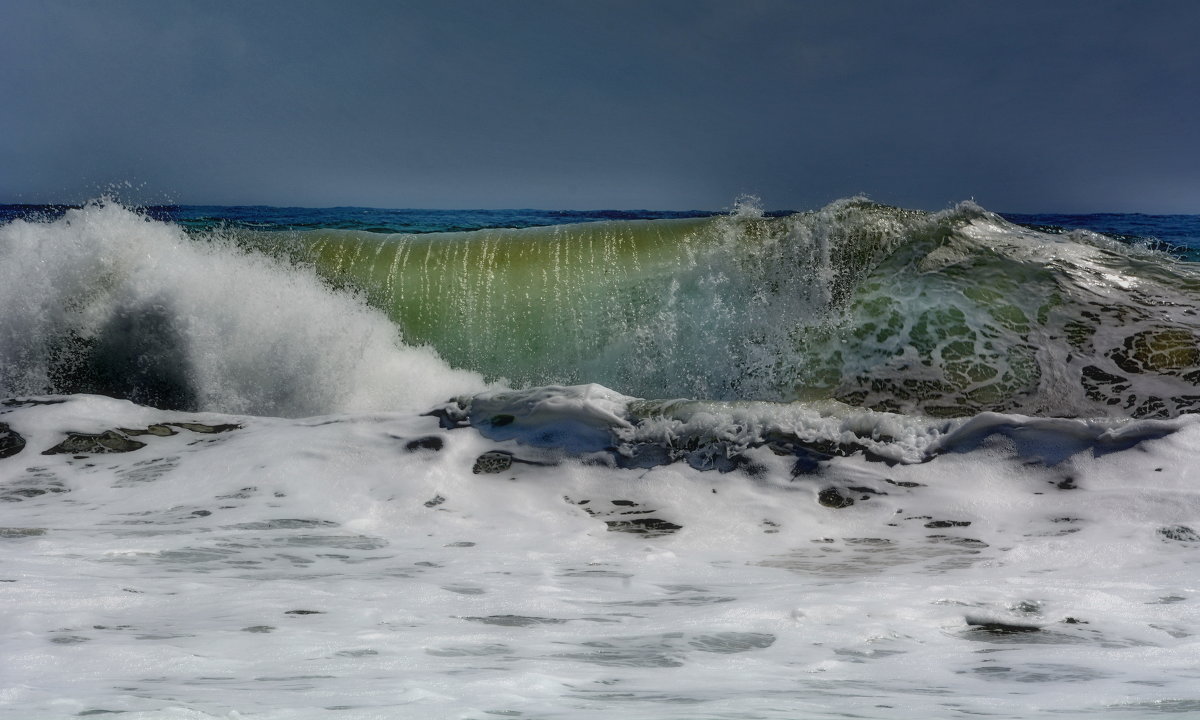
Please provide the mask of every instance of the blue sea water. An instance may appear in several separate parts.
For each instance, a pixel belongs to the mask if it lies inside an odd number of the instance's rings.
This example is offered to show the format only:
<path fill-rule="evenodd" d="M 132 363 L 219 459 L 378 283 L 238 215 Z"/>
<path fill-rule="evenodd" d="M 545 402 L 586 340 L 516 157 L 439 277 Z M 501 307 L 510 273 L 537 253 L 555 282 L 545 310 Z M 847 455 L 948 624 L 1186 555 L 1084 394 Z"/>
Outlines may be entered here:
<path fill-rule="evenodd" d="M 382 233 L 431 233 L 464 231 L 493 228 L 520 228 L 612 220 L 648 220 L 711 217 L 723 214 L 728 210 L 549 210 L 527 209 L 389 209 L 358 207 L 313 208 L 256 206 L 158 205 L 141 208 L 146 215 L 155 219 L 175 223 L 193 231 L 203 231 L 221 227 L 261 230 L 343 229 Z M 1082 229 L 1100 233 L 1129 242 L 1149 244 L 1193 261 L 1200 260 L 1200 215 L 1160 215 L 1136 213 L 1112 213 L 1078 214 L 1056 213 L 1030 214 L 1001 212 L 1002 216 L 1013 222 L 1051 233 Z M 0 224 L 19 218 L 52 219 L 61 216 L 70 205 L 0 205 Z M 767 217 L 781 217 L 795 212 L 789 209 L 765 212 Z"/>
<path fill-rule="evenodd" d="M 665 219 L 714 216 L 721 213 L 714 211 L 598 210 L 476 209 L 453 210 L 435 209 L 387 209 L 360 207 L 313 208 L 257 206 L 162 205 L 140 208 L 148 217 L 177 224 L 191 231 L 203 231 L 225 227 L 250 230 L 285 231 L 325 229 L 354 230 L 379 233 L 429 233 L 466 231 L 491 228 L 521 228 L 596 221 Z M 23 217 L 51 219 L 61 216 L 69 206 L 39 205 L 0 205 L 0 223 Z"/>
<path fill-rule="evenodd" d="M 1089 230 L 1130 242 L 1141 242 L 1191 261 L 1200 261 L 1200 215 L 1156 215 L 1135 213 L 1061 214 L 1032 214 L 1002 213 L 1005 217 L 1013 222 L 1053 233 L 1079 229 Z"/>

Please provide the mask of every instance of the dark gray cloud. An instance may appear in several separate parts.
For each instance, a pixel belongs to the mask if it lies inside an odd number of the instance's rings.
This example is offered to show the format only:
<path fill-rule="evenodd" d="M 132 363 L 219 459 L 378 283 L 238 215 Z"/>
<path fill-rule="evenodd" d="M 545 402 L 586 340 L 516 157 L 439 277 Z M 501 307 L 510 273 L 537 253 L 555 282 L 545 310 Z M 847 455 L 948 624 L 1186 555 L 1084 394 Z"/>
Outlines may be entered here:
<path fill-rule="evenodd" d="M 970 197 L 997 210 L 1200 212 L 1200 42 L 1200 4 L 1187 0 L 1012 2 L 806 2 L 799 0 L 639 2 L 224 2 L 7 0 L 0 35 L 0 202 L 78 201 L 126 181 L 135 200 L 192 203 L 422 207 L 721 208 L 742 193 L 758 193 L 769 207 L 806 208 L 859 192 L 891 204 L 936 209 Z"/>

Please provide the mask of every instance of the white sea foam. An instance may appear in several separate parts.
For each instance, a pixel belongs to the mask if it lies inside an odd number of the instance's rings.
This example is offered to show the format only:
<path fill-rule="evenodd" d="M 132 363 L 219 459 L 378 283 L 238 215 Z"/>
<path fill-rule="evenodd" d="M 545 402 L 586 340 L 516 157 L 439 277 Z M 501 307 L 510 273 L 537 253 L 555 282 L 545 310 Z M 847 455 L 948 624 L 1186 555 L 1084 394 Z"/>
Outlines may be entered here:
<path fill-rule="evenodd" d="M 470 428 L 443 429 L 436 418 L 404 412 L 338 415 L 295 420 L 157 411 L 95 396 L 75 396 L 60 404 L 6 406 L 0 420 L 25 438 L 26 449 L 0 462 L 0 662 L 5 678 L 0 707 L 14 717 L 64 717 L 106 711 L 142 718 L 612 717 L 677 718 L 924 718 L 980 713 L 998 718 L 1128 716 L 1200 710 L 1196 681 L 1200 499 L 1194 472 L 1200 428 L 1196 421 L 1095 425 L 994 415 L 960 426 L 926 421 L 942 452 L 926 463 L 889 465 L 858 454 L 822 460 L 816 472 L 792 476 L 794 458 L 748 446 L 756 472 L 699 472 L 683 462 L 629 470 L 508 440 L 490 440 Z M 624 428 L 629 404 L 603 388 L 544 390 L 487 410 L 531 409 L 520 422 L 531 438 L 539 421 L 561 429 L 555 411 L 577 419 L 585 447 L 598 426 Z M 147 446 L 125 454 L 41 454 L 72 432 L 140 429 L 171 422 L 175 436 L 129 435 Z M 472 472 L 484 453 L 511 453 L 514 463 L 499 472 Z M 1068 435 L 1078 440 L 1062 458 L 1037 454 Z M 830 487 L 856 502 L 837 509 L 817 502 Z M 1128 449 L 1098 439 L 1140 432 L 1147 438 Z"/>

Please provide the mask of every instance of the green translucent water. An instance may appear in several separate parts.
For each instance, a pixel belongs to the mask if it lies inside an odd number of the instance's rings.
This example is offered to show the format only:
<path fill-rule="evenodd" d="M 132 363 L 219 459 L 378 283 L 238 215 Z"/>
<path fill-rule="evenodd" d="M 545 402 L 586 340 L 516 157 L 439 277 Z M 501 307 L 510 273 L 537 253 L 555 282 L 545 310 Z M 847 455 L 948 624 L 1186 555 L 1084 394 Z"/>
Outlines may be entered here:
<path fill-rule="evenodd" d="M 519 386 L 597 382 L 635 396 L 778 401 L 832 399 L 884 410 L 955 416 L 986 410 L 1015 410 L 1045 414 L 1174 415 L 1199 405 L 1200 355 L 1193 312 L 1200 286 L 1192 268 L 1163 256 L 1123 249 L 1098 237 L 1046 235 L 1010 224 L 972 205 L 935 216 L 850 200 L 818 211 L 781 218 L 738 216 L 681 220 L 603 222 L 542 228 L 419 235 L 384 235 L 343 231 L 301 233 L 302 257 L 333 285 L 354 290 L 392 317 L 407 344 L 430 344 L 449 362 Z"/>

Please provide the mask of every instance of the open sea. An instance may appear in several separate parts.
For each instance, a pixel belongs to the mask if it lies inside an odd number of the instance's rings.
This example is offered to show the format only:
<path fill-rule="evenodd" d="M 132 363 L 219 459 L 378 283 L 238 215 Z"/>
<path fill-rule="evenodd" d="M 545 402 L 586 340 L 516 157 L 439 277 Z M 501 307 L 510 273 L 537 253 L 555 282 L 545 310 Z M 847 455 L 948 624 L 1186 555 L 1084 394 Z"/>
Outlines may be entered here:
<path fill-rule="evenodd" d="M 968 201 L 939 213 L 900 209 L 853 197 L 810 212 L 765 212 L 750 198 L 726 212 L 316 209 L 251 207 L 0 206 L 0 716 L 291 720 L 444 718 L 715 720 L 1200 717 L 1200 216 L 997 214 Z"/>

